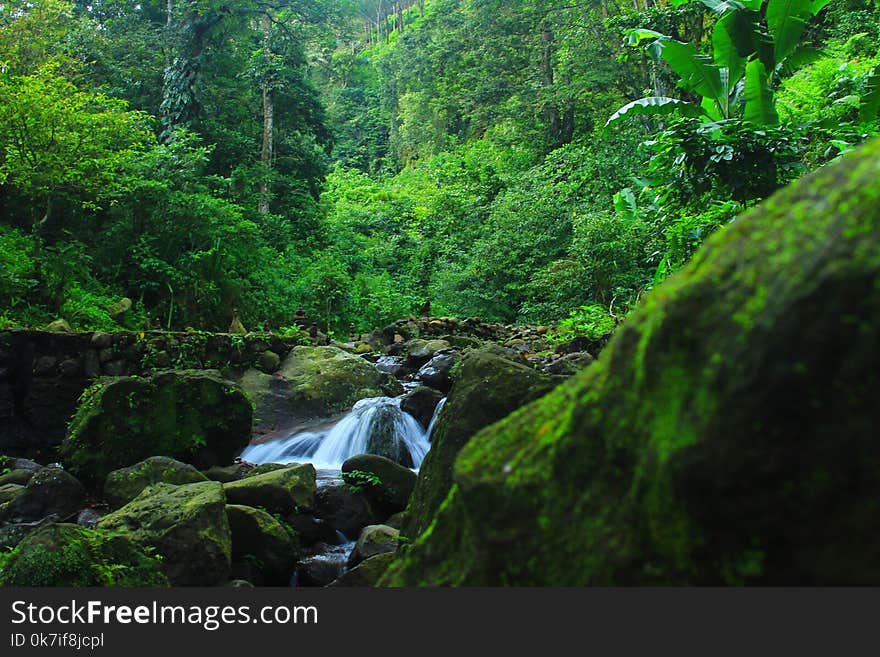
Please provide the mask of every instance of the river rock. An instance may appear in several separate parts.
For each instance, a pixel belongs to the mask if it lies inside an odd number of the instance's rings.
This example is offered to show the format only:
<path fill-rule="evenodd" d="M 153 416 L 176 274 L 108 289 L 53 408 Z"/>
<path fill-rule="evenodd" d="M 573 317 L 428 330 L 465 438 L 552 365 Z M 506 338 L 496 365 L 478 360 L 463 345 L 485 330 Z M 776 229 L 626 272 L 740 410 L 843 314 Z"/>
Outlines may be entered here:
<path fill-rule="evenodd" d="M 391 552 L 384 552 L 364 560 L 355 567 L 345 572 L 327 586 L 334 587 L 375 587 L 395 558 L 395 554 Z"/>
<path fill-rule="evenodd" d="M 366 559 L 382 553 L 392 553 L 397 550 L 399 539 L 399 530 L 393 528 L 386 525 L 371 525 L 363 529 L 353 550 L 348 560 L 348 567 L 353 568 Z"/>
<path fill-rule="evenodd" d="M 401 399 L 401 409 L 414 417 L 426 431 L 437 407 L 437 405 L 444 396 L 439 391 L 425 386 L 419 386 L 408 393 Z"/>
<path fill-rule="evenodd" d="M 591 365 L 595 360 L 593 356 L 587 352 L 578 352 L 576 353 L 568 354 L 551 362 L 543 368 L 545 372 L 556 375 L 571 376 Z"/>
<path fill-rule="evenodd" d="M 362 491 L 352 491 L 347 484 L 340 483 L 327 485 L 319 488 L 315 496 L 315 515 L 325 521 L 335 530 L 340 532 L 353 541 L 364 527 L 384 520 L 380 511 L 374 508 Z"/>
<path fill-rule="evenodd" d="M 147 554 L 127 537 L 89 530 L 72 524 L 49 524 L 34 531 L 22 539 L 0 573 L 0 586 L 49 587 L 159 587 L 168 585 L 168 580 L 162 572 L 159 560 Z"/>
<path fill-rule="evenodd" d="M 38 471 L 31 477 L 27 484 L 4 508 L 0 515 L 0 520 L 8 522 L 20 522 L 37 521 L 52 514 L 63 520 L 80 510 L 84 504 L 86 493 L 84 486 L 72 475 L 61 468 L 49 467 Z"/>
<path fill-rule="evenodd" d="M 235 504 L 263 508 L 270 512 L 286 515 L 313 508 L 316 489 L 316 471 L 311 464 L 294 465 L 253 476 L 247 476 L 240 480 L 224 484 L 223 489 L 230 504 Z"/>
<path fill-rule="evenodd" d="M 418 370 L 417 376 L 420 381 L 425 385 L 445 393 L 448 392 L 452 384 L 451 376 L 451 372 L 454 366 L 461 360 L 461 356 L 456 352 L 445 352 L 436 355 Z"/>
<path fill-rule="evenodd" d="M 211 371 L 168 371 L 145 377 L 126 377 L 101 380 L 85 393 L 62 446 L 62 459 L 72 472 L 91 485 L 104 481 L 108 473 L 155 455 L 167 456 L 203 467 L 229 462 L 249 441 L 252 416 L 251 402 L 240 388 Z"/>
<path fill-rule="evenodd" d="M 494 350 L 478 350 L 466 355 L 457 371 L 455 381 L 433 433 L 431 450 L 427 454 L 420 468 L 417 482 L 407 509 L 409 517 L 403 534 L 413 539 L 426 529 L 452 485 L 452 466 L 460 450 L 476 432 L 551 390 L 558 383 L 554 378 L 529 367 L 497 355 Z"/>
<path fill-rule="evenodd" d="M 98 529 L 123 534 L 142 547 L 155 549 L 163 558 L 162 568 L 173 586 L 208 586 L 219 585 L 229 579 L 231 560 L 231 536 L 222 485 L 217 482 L 207 481 L 177 486 L 161 483 L 150 486 L 124 507 L 105 516 L 98 524 Z"/>
<path fill-rule="evenodd" d="M 168 457 L 158 456 L 149 458 L 135 465 L 110 472 L 104 484 L 104 496 L 111 509 L 115 509 L 125 505 L 136 497 L 147 486 L 157 483 L 165 483 L 177 485 L 207 481 L 207 477 L 192 466 Z"/>
<path fill-rule="evenodd" d="M 455 464 L 454 487 L 426 532 L 393 564 L 381 582 L 393 585 L 476 585 L 515 584 L 530 586 L 637 585 L 880 585 L 877 512 L 880 493 L 880 403 L 880 141 L 875 140 L 778 193 L 709 239 L 689 264 L 648 295 L 615 334 L 599 361 L 541 400 L 480 433 L 461 452 Z"/>
<path fill-rule="evenodd" d="M 450 344 L 446 340 L 433 339 L 429 340 L 417 339 L 407 341 L 404 346 L 408 366 L 415 369 L 419 368 L 433 358 L 438 351 L 449 348 Z"/>
<path fill-rule="evenodd" d="M 341 468 L 343 479 L 348 485 L 361 487 L 368 499 L 389 515 L 405 510 L 418 476 L 411 470 L 389 459 L 372 454 L 362 454 L 351 457 L 344 462 Z M 373 483 L 372 478 L 378 479 L 378 483 Z"/>
<path fill-rule="evenodd" d="M 271 586 L 287 586 L 294 571 L 300 550 L 299 544 L 294 535 L 275 518 L 264 511 L 247 506 L 228 504 L 226 509 L 232 540 L 232 558 L 236 563 L 250 558 L 255 561 L 263 580 L 263 584 Z"/>
<path fill-rule="evenodd" d="M 305 587 L 323 587 L 328 585 L 340 576 L 345 566 L 344 561 L 327 557 L 322 555 L 316 555 L 302 559 L 296 566 L 297 581 L 297 585 Z"/>

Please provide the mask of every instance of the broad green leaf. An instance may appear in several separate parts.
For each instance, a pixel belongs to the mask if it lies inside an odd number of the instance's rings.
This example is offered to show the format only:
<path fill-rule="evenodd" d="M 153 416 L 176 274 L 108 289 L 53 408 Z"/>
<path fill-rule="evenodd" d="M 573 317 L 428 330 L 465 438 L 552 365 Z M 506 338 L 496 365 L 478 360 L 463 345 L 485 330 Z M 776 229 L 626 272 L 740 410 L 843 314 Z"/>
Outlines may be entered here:
<path fill-rule="evenodd" d="M 728 82 L 726 92 L 729 97 L 730 88 L 737 83 L 744 73 L 746 58 L 740 54 L 731 36 L 731 30 L 734 26 L 728 24 L 733 23 L 731 15 L 721 18 L 712 33 L 713 57 L 716 65 L 728 71 Z"/>
<path fill-rule="evenodd" d="M 811 3 L 811 7 L 812 15 L 814 16 L 832 1 L 830 0 L 813 0 Z"/>
<path fill-rule="evenodd" d="M 746 10 L 746 9 L 755 10 L 760 8 L 761 0 L 748 0 L 745 2 L 738 2 L 734 0 L 700 0 L 701 3 L 718 15 L 723 15 L 727 13 Z M 757 4 L 757 7 L 749 6 Z"/>
<path fill-rule="evenodd" d="M 814 15 L 811 0 L 769 0 L 766 11 L 767 24 L 773 39 L 773 48 L 774 60 L 776 64 L 782 62 L 796 47 L 806 26 L 807 21 Z"/>
<path fill-rule="evenodd" d="M 756 125 L 774 125 L 778 123 L 778 116 L 776 112 L 772 92 L 768 84 L 768 73 L 763 63 L 758 60 L 751 60 L 746 67 L 745 82 L 745 95 L 746 101 L 743 119 Z"/>
<path fill-rule="evenodd" d="M 679 85 L 704 97 L 709 96 L 713 101 L 718 101 L 722 95 L 722 86 L 718 67 L 714 65 L 707 56 L 699 54 L 693 45 L 670 39 L 666 39 L 657 41 L 648 48 L 655 54 L 659 54 L 675 73 L 682 78 Z"/>
<path fill-rule="evenodd" d="M 618 109 L 606 122 L 605 127 L 627 115 L 668 115 L 677 110 L 686 116 L 696 117 L 703 116 L 703 112 L 696 106 L 688 102 L 668 97 L 655 96 L 642 98 L 631 102 Z"/>
<path fill-rule="evenodd" d="M 638 46 L 643 41 L 649 39 L 669 39 L 670 37 L 649 29 L 638 28 L 627 32 L 626 45 L 633 46 Z"/>

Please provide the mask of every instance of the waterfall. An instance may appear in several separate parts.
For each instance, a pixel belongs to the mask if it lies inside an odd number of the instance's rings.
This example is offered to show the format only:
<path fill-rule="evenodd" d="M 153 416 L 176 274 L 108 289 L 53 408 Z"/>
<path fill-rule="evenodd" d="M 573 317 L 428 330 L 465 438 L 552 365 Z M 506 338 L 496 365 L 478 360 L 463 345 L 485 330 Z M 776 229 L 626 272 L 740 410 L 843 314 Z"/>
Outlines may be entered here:
<path fill-rule="evenodd" d="M 434 429 L 440 415 L 440 413 L 446 402 L 447 398 L 443 397 L 438 403 L 434 411 L 426 432 L 426 437 L 429 442 L 431 441 Z"/>
<path fill-rule="evenodd" d="M 352 411 L 327 430 L 299 432 L 286 438 L 266 443 L 248 446 L 240 456 L 244 460 L 253 463 L 312 463 L 316 469 L 339 470 L 344 461 L 357 454 L 372 453 L 388 457 L 408 467 L 418 469 L 430 446 L 429 437 L 442 403 L 438 405 L 427 431 L 423 430 L 417 420 L 400 408 L 401 398 L 378 397 L 363 399 L 356 403 Z"/>

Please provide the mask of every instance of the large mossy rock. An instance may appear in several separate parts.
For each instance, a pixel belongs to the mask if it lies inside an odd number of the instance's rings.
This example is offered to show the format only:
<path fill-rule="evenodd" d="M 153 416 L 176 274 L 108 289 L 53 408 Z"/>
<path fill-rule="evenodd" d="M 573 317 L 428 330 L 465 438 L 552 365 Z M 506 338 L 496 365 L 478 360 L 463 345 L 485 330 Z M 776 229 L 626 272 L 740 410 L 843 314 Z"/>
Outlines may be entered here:
<path fill-rule="evenodd" d="M 481 429 L 499 420 L 525 404 L 547 393 L 559 382 L 555 379 L 528 366 L 517 363 L 491 352 L 480 350 L 467 355 L 454 373 L 454 384 L 433 431 L 431 448 L 421 465 L 416 485 L 407 509 L 408 521 L 402 533 L 413 539 L 426 529 L 452 485 L 452 466 L 461 448 Z"/>
<path fill-rule="evenodd" d="M 50 524 L 35 530 L 20 541 L 0 571 L 0 586 L 59 587 L 147 587 L 168 586 L 168 580 L 162 572 L 160 560 L 147 554 L 127 537 L 98 531 L 92 531 L 73 524 Z"/>
<path fill-rule="evenodd" d="M 270 375 L 254 370 L 246 371 L 240 383 L 255 402 L 255 433 L 262 434 L 313 420 L 322 419 L 350 410 L 354 403 L 363 398 L 397 394 L 399 384 L 387 375 L 380 372 L 371 364 L 359 356 L 352 355 L 336 347 L 314 347 L 298 346 L 292 350 L 275 374 Z"/>
<path fill-rule="evenodd" d="M 234 562 L 252 561 L 262 576 L 263 584 L 273 586 L 288 586 L 301 550 L 296 537 L 275 518 L 264 511 L 250 507 L 230 504 L 226 508 L 232 539 L 232 558 Z"/>
<path fill-rule="evenodd" d="M 454 466 L 455 485 L 430 527 L 382 579 L 384 584 L 638 585 L 655 584 L 880 585 L 880 269 L 880 141 L 876 141 L 783 191 L 711 238 L 689 265 L 649 295 L 620 329 L 597 363 L 543 399 L 481 433 L 463 449 Z"/>
<path fill-rule="evenodd" d="M 113 471 L 108 475 L 104 485 L 104 497 L 111 508 L 115 509 L 125 505 L 136 497 L 143 490 L 148 486 L 157 483 L 164 483 L 177 485 L 207 481 L 207 477 L 191 465 L 167 457 L 159 456 L 149 458 L 132 466 Z"/>
<path fill-rule="evenodd" d="M 124 377 L 101 380 L 87 390 L 65 438 L 61 452 L 64 463 L 86 483 L 97 485 L 113 470 L 128 466 L 155 455 L 167 456 L 203 467 L 230 462 L 249 442 L 253 411 L 250 401 L 241 388 L 212 371 L 167 371 L 148 377 Z"/>
<path fill-rule="evenodd" d="M 226 512 L 226 503 L 221 483 L 207 481 L 177 486 L 161 483 L 146 488 L 132 501 L 120 509 L 102 518 L 97 529 L 124 534 L 142 547 L 154 549 L 163 559 L 163 570 L 173 586 L 208 586 L 222 584 L 228 579 L 231 561 L 231 534 Z"/>
<path fill-rule="evenodd" d="M 223 484 L 223 489 L 230 504 L 234 504 L 266 509 L 271 513 L 286 515 L 296 513 L 313 508 L 316 489 L 316 472 L 312 464 L 299 464 L 251 476 L 247 476 L 240 480 Z"/>

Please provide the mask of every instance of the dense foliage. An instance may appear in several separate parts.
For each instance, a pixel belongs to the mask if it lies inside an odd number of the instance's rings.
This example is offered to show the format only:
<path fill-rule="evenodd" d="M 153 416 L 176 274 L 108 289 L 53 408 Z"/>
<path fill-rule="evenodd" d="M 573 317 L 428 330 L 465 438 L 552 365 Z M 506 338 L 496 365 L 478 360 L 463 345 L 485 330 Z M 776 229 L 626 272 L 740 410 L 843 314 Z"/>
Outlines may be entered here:
<path fill-rule="evenodd" d="M 539 323 L 565 319 L 564 329 L 589 333 L 614 324 L 642 294 L 689 259 L 705 238 L 776 189 L 860 143 L 880 129 L 880 9 L 875 0 L 697 1 L 568 3 L 516 0 L 279 0 L 261 3 L 7 0 L 0 2 L 0 324 L 42 326 L 61 317 L 77 328 L 151 327 L 225 329 L 236 316 L 249 328 L 284 329 L 301 306 L 321 328 L 343 336 L 416 312 L 429 297 L 433 313 Z"/>

